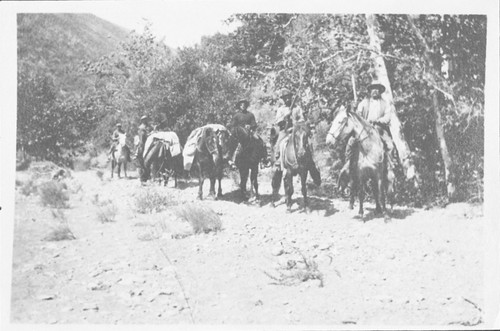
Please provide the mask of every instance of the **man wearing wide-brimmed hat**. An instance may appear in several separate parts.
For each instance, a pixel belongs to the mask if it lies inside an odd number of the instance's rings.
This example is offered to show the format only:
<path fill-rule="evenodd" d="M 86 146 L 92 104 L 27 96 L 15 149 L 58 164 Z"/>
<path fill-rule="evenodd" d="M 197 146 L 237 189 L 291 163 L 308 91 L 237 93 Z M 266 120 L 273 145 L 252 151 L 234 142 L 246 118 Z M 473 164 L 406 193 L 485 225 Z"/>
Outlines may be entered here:
<path fill-rule="evenodd" d="M 151 128 L 149 124 L 149 117 L 145 115 L 140 118 L 140 124 L 138 128 L 138 144 L 136 153 L 136 157 L 142 170 L 143 170 L 144 163 L 143 158 L 144 149 L 146 141 L 152 129 Z M 142 172 L 141 175 L 142 177 Z"/>
<path fill-rule="evenodd" d="M 119 135 L 125 133 L 123 130 L 121 123 L 117 123 L 116 126 L 116 128 L 113 133 L 111 139 L 112 140 L 110 149 L 108 153 L 108 156 L 111 160 L 112 154 L 115 151 L 118 144 L 119 139 Z"/>
<path fill-rule="evenodd" d="M 246 99 L 240 99 L 236 104 L 237 113 L 233 117 L 230 126 L 232 128 L 238 127 L 242 127 L 249 131 L 250 135 L 254 135 L 256 130 L 257 126 L 256 120 L 254 114 L 248 111 L 248 106 L 249 108 L 250 102 Z M 235 150 L 232 157 L 229 161 L 230 166 L 233 167 L 240 152 L 242 148 L 239 142 Z"/>
<path fill-rule="evenodd" d="M 374 81 L 367 87 L 368 95 L 365 99 L 361 101 L 357 108 L 356 112 L 364 119 L 375 127 L 377 128 L 385 146 L 384 146 L 388 155 L 388 164 L 389 170 L 392 170 L 395 161 L 392 159 L 393 143 L 389 130 L 392 108 L 394 106 L 382 98 L 382 95 L 386 89 L 384 85 L 379 82 Z M 355 138 L 351 137 L 348 142 L 346 148 L 346 162 L 341 171 L 341 175 L 348 175 L 350 171 L 351 160 L 353 156 L 353 146 L 356 142 Z"/>
<path fill-rule="evenodd" d="M 280 153 L 280 149 L 279 147 L 282 140 L 286 137 L 293 126 L 292 113 L 292 100 L 293 94 L 289 89 L 284 88 L 280 92 L 279 96 L 283 103 L 277 110 L 274 125 L 278 126 L 278 132 L 277 137 L 271 137 L 271 145 L 274 146 L 274 160 L 276 171 L 281 171 Z"/>

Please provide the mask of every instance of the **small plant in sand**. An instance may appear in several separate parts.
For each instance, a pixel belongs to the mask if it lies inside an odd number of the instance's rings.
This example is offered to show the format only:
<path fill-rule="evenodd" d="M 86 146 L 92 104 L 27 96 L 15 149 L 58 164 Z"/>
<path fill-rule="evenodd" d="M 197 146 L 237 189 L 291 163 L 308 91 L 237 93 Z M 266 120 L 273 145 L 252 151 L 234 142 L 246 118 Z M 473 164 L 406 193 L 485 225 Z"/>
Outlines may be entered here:
<path fill-rule="evenodd" d="M 54 181 L 49 181 L 40 185 L 38 189 L 40 195 L 41 201 L 44 206 L 48 206 L 56 208 L 67 208 L 68 206 L 67 202 L 69 201 L 69 195 L 67 191 L 67 187 L 65 183 L 58 182 Z"/>
<path fill-rule="evenodd" d="M 27 196 L 31 195 L 36 194 L 38 188 L 32 179 L 29 180 L 23 184 L 22 182 L 20 185 L 20 191 L 23 195 Z M 17 185 L 17 180 L 16 183 Z"/>
<path fill-rule="evenodd" d="M 117 208 L 115 204 L 114 204 L 109 200 L 108 199 L 108 203 L 99 207 L 97 213 L 98 220 L 102 223 L 104 223 L 115 222 L 118 209 Z"/>
<path fill-rule="evenodd" d="M 76 238 L 70 229 L 67 219 L 64 213 L 59 209 L 55 210 L 51 210 L 52 216 L 58 223 L 52 230 L 43 240 L 47 241 L 75 240 Z"/>
<path fill-rule="evenodd" d="M 280 265 L 276 270 L 279 274 L 276 276 L 264 271 L 265 274 L 276 282 L 274 284 L 290 286 L 293 285 L 297 285 L 303 282 L 316 279 L 320 281 L 319 287 L 324 287 L 324 275 L 318 268 L 318 264 L 313 258 L 307 257 L 300 251 L 296 249 L 297 253 L 302 257 L 298 261 L 292 259 L 287 261 L 286 265 Z"/>
<path fill-rule="evenodd" d="M 96 175 L 102 182 L 103 178 L 104 172 L 101 170 L 97 170 L 96 173 Z"/>
<path fill-rule="evenodd" d="M 154 189 L 150 188 L 140 193 L 140 194 L 135 197 L 135 206 L 137 211 L 144 214 L 148 213 L 159 212 L 171 206 L 173 206 L 177 203 L 169 196 Z"/>
<path fill-rule="evenodd" d="M 221 230 L 222 224 L 219 216 L 210 208 L 202 204 L 188 203 L 190 204 L 185 204 L 175 209 L 174 213 L 180 218 L 188 222 L 192 227 L 195 234 L 202 233 L 207 233 L 212 231 L 217 232 Z"/>

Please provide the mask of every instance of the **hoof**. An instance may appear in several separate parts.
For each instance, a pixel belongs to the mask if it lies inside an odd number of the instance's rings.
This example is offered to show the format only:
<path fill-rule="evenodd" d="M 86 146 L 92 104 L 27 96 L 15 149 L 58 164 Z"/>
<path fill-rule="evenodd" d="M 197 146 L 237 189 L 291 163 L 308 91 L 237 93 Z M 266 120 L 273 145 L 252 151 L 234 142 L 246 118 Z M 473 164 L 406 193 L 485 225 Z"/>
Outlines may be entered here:
<path fill-rule="evenodd" d="M 310 207 L 306 207 L 305 209 L 304 207 L 304 213 L 309 214 L 311 214 L 312 211 Z"/>

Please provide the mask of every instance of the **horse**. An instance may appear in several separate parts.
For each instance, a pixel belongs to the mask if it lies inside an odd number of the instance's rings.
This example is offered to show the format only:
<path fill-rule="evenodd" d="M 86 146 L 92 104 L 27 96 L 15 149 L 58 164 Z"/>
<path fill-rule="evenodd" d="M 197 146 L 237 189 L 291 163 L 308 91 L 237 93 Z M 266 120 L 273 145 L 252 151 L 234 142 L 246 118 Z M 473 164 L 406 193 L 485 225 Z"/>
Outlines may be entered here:
<path fill-rule="evenodd" d="M 156 132 L 149 136 L 145 145 L 146 147 L 144 153 L 144 165 L 143 174 L 148 177 L 151 175 L 151 179 L 154 181 L 163 179 L 165 187 L 168 183 L 169 177 L 174 177 L 174 187 L 177 187 L 177 180 L 178 176 L 182 171 L 182 156 L 178 137 L 175 132 Z"/>
<path fill-rule="evenodd" d="M 198 199 L 203 200 L 203 183 L 206 178 L 210 178 L 210 187 L 209 196 L 216 198 L 222 197 L 222 190 L 221 183 L 223 175 L 224 161 L 228 158 L 229 152 L 228 148 L 229 132 L 224 126 L 216 124 L 209 124 L 194 130 L 188 138 L 183 152 L 184 162 L 184 168 L 189 171 L 193 176 L 198 176 L 199 184 Z M 215 183 L 218 179 L 218 187 L 217 196 L 215 196 Z"/>
<path fill-rule="evenodd" d="M 358 193 L 359 203 L 359 216 L 363 217 L 364 212 L 363 207 L 363 202 L 365 194 L 365 186 L 369 179 L 372 183 L 372 189 L 376 205 L 376 214 L 382 213 L 386 214 L 386 196 L 392 196 L 393 190 L 392 178 L 387 177 L 387 157 L 383 142 L 377 129 L 367 122 L 356 113 L 350 111 L 343 107 L 337 111 L 326 139 L 327 144 L 332 145 L 352 135 L 356 138 L 357 142 L 353 150 L 353 160 L 351 160 L 350 174 L 351 178 L 350 207 L 352 210 L 356 192 Z"/>
<path fill-rule="evenodd" d="M 233 153 L 238 143 L 241 145 L 241 150 L 235 160 L 235 164 L 239 171 L 240 177 L 240 182 L 239 186 L 242 194 L 246 196 L 246 184 L 250 173 L 250 180 L 251 196 L 253 196 L 255 189 L 255 198 L 259 200 L 258 185 L 258 178 L 259 164 L 263 159 L 267 158 L 267 149 L 263 140 L 255 136 L 243 127 L 237 126 L 232 129 L 231 134 L 231 149 Z"/>
<path fill-rule="evenodd" d="M 293 177 L 299 174 L 301 181 L 301 190 L 303 195 L 305 212 L 310 212 L 306 182 L 308 173 L 310 173 L 316 186 L 321 186 L 321 181 L 320 174 L 314 164 L 312 152 L 312 147 L 310 142 L 311 132 L 309 125 L 305 122 L 297 122 L 294 126 L 292 131 L 287 137 L 283 139 L 278 147 L 280 150 L 280 160 L 283 170 L 277 171 L 273 174 L 272 183 L 273 192 L 272 205 L 277 201 L 281 182 L 282 172 L 285 171 L 285 175 L 283 181 L 286 197 L 287 212 L 291 212 L 293 190 Z"/>
<path fill-rule="evenodd" d="M 112 179 L 115 167 L 118 166 L 117 173 L 119 178 L 121 178 L 120 174 L 121 170 L 121 166 L 123 163 L 124 174 L 127 179 L 127 171 L 126 173 L 127 166 L 127 162 L 131 162 L 130 154 L 130 150 L 126 143 L 126 133 L 119 133 L 118 143 L 115 149 L 112 153 L 111 168 L 111 177 Z"/>

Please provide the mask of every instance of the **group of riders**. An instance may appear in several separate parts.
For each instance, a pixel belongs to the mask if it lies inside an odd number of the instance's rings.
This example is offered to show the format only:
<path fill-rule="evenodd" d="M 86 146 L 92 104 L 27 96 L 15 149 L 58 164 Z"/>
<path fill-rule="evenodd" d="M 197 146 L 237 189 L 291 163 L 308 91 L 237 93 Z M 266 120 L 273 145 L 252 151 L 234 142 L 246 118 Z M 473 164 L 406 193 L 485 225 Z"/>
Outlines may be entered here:
<path fill-rule="evenodd" d="M 387 157 L 387 166 L 390 172 L 394 164 L 393 153 L 393 141 L 390 132 L 390 124 L 393 105 L 382 98 L 385 88 L 383 84 L 377 82 L 373 82 L 367 87 L 368 95 L 357 106 L 356 111 L 360 116 L 378 130 L 384 145 Z M 280 146 L 281 141 L 287 137 L 292 131 L 294 124 L 301 122 L 306 122 L 307 115 L 304 111 L 295 101 L 294 95 L 289 89 L 282 89 L 280 95 L 281 102 L 277 109 L 274 125 L 277 129 L 277 134 L 271 138 L 273 146 Z M 254 114 L 248 111 L 250 103 L 247 99 L 241 99 L 236 104 L 236 114 L 234 115 L 230 124 L 231 128 L 242 127 L 257 139 L 262 139 L 256 134 L 257 124 Z M 143 166 L 143 154 L 146 141 L 148 136 L 153 130 L 150 124 L 150 119 L 146 116 L 142 116 L 140 120 L 140 124 L 138 128 L 138 146 L 136 152 L 136 157 L 141 166 Z M 349 177 L 351 170 L 351 164 L 354 154 L 353 150 L 356 148 L 357 139 L 354 137 L 350 137 L 346 146 L 346 161 L 341 171 L 341 176 Z M 116 148 L 118 143 L 119 135 L 124 133 L 122 126 L 119 122 L 112 136 L 112 144 L 109 154 L 111 155 Z M 282 171 L 280 159 L 280 148 L 274 148 L 274 166 L 276 171 Z M 235 161 L 242 149 L 239 143 L 228 162 L 230 166 L 234 167 Z M 265 164 L 269 164 L 269 160 L 264 160 Z"/>

